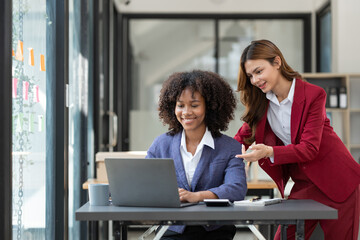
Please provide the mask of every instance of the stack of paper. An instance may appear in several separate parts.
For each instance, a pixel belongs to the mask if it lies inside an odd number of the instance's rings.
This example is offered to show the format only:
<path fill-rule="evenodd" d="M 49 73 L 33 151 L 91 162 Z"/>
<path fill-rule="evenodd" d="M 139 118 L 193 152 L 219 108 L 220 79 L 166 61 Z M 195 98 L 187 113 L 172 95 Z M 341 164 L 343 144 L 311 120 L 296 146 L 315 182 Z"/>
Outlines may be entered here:
<path fill-rule="evenodd" d="M 263 206 L 270 205 L 282 202 L 284 200 L 281 198 L 274 198 L 272 199 L 259 199 L 255 200 L 249 199 L 251 200 L 234 201 L 234 205 L 237 206 Z"/>

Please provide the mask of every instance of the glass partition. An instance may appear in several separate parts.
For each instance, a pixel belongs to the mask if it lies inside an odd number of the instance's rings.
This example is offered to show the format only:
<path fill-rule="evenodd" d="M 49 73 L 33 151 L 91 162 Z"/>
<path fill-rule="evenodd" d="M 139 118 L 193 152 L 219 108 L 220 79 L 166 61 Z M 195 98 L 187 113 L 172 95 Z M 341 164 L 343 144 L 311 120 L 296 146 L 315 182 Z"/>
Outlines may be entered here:
<path fill-rule="evenodd" d="M 332 16 L 330 3 L 327 5 L 317 13 L 317 57 L 318 55 L 317 62 L 317 72 L 331 72 L 332 66 Z"/>
<path fill-rule="evenodd" d="M 248 46 L 252 40 L 266 39 L 270 40 L 278 46 L 282 52 L 287 62 L 298 72 L 303 72 L 304 66 L 303 20 L 289 20 L 291 19 L 281 20 L 276 19 L 270 20 L 249 20 L 243 19 L 239 20 L 233 19 L 229 20 L 219 20 L 219 56 L 218 60 L 219 66 L 219 73 L 229 81 L 233 89 L 237 89 L 237 81 L 241 54 L 244 48 Z M 234 136 L 237 132 L 242 123 L 240 119 L 245 109 L 239 100 L 235 114 L 235 118 L 229 125 L 229 129 L 225 132 L 230 136 Z M 281 32 L 284 32 L 288 34 L 278 34 Z"/>
<path fill-rule="evenodd" d="M 13 28 L 12 45 L 13 50 L 12 87 L 12 96 L 13 100 L 12 111 L 12 125 L 13 171 L 13 239 L 45 239 L 45 208 L 46 204 L 45 191 L 45 172 L 46 166 L 45 162 L 46 136 L 45 120 L 46 110 L 46 68 L 45 64 L 46 48 L 46 27 L 47 21 L 45 0 L 15 0 L 13 3 Z"/>
<path fill-rule="evenodd" d="M 214 20 L 141 20 L 134 19 L 130 21 L 130 40 L 132 60 L 131 74 L 131 86 L 130 129 L 130 150 L 147 150 L 155 137 L 168 130 L 159 120 L 157 110 L 157 101 L 163 81 L 167 79 L 170 74 L 177 71 L 182 71 L 196 69 L 215 71 L 215 60 L 214 56 L 215 48 L 215 27 Z"/>
<path fill-rule="evenodd" d="M 240 57 L 243 50 L 252 40 L 265 38 L 270 40 L 279 46 L 288 62 L 293 68 L 300 72 L 305 70 L 305 52 L 311 49 L 305 49 L 304 36 L 305 29 L 304 18 L 292 18 L 289 14 L 289 18 L 279 19 L 255 19 L 223 19 L 219 18 L 199 19 L 149 19 L 129 18 L 129 54 L 127 62 L 130 80 L 126 79 L 129 84 L 128 88 L 130 92 L 129 133 L 130 150 L 140 151 L 147 150 L 155 137 L 167 131 L 167 127 L 162 125 L 158 118 L 157 104 L 158 98 L 163 81 L 173 72 L 196 69 L 216 71 L 226 79 L 235 90 L 237 86 L 237 79 Z M 224 133 L 233 137 L 242 123 L 240 119 L 244 109 L 239 100 L 234 120 L 229 125 L 229 129 Z"/>
<path fill-rule="evenodd" d="M 230 81 L 232 85 L 236 86 L 237 82 L 238 73 L 241 53 L 245 47 L 249 45 L 252 40 L 268 39 L 277 45 L 282 52 L 289 65 L 299 72 L 304 72 L 303 62 L 304 64 L 303 20 L 273 20 L 220 20 L 219 23 L 219 73 L 226 77 Z M 287 34 L 279 34 L 282 32 Z"/>

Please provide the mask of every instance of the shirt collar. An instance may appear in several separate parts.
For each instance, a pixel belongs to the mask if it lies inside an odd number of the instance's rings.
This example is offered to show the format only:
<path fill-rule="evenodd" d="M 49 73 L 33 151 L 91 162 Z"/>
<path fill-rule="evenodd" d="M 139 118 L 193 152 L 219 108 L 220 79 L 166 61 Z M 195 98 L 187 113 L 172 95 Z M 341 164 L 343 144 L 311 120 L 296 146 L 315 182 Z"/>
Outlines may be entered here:
<path fill-rule="evenodd" d="M 200 147 L 202 145 L 206 145 L 212 148 L 213 149 L 215 149 L 214 140 L 211 133 L 206 126 L 206 130 L 204 134 L 200 143 L 199 142 Z M 185 132 L 183 129 L 181 138 L 181 142 L 180 146 L 184 148 L 182 149 L 186 149 L 186 141 Z"/>
<path fill-rule="evenodd" d="M 292 84 L 290 90 L 286 99 L 288 99 L 291 103 L 293 102 L 294 94 L 295 85 L 296 79 L 294 78 L 292 82 Z M 266 93 L 266 98 L 268 99 L 272 102 L 277 104 L 278 106 L 279 104 L 279 102 L 275 94 L 271 91 L 270 91 Z"/>

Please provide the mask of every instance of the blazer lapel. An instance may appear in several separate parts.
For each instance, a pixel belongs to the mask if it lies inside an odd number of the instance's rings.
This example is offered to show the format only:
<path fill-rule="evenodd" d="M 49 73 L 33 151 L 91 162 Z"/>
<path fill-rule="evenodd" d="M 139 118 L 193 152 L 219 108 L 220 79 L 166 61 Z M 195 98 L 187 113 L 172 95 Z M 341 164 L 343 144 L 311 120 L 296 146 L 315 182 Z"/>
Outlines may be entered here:
<path fill-rule="evenodd" d="M 172 150 L 171 156 L 173 156 L 174 163 L 176 171 L 176 174 L 178 178 L 182 183 L 186 190 L 190 190 L 190 187 L 187 180 L 180 151 L 181 137 L 181 133 L 179 133 L 174 136 L 174 144 L 172 144 Z"/>
<path fill-rule="evenodd" d="M 212 148 L 205 145 L 204 145 L 201 157 L 199 162 L 197 166 L 191 183 L 191 187 L 192 191 L 195 191 L 195 188 L 201 176 L 206 169 L 207 171 L 211 158 L 213 148 L 212 150 Z"/>
<path fill-rule="evenodd" d="M 295 144 L 296 138 L 299 128 L 303 112 L 304 106 L 303 101 L 304 103 L 305 98 L 305 94 L 304 85 L 301 79 L 296 79 L 294 95 L 291 113 L 291 141 L 294 145 Z"/>

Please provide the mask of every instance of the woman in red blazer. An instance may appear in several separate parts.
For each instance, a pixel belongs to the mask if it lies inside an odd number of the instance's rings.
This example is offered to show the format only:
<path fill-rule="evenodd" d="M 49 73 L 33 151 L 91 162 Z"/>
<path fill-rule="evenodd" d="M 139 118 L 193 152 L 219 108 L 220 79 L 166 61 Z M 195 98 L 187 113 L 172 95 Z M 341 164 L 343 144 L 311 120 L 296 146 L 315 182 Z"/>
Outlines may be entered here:
<path fill-rule="evenodd" d="M 333 130 L 327 117 L 325 108 L 326 94 L 322 88 L 304 81 L 299 73 L 293 70 L 286 62 L 280 50 L 271 42 L 267 40 L 259 40 L 251 43 L 243 52 L 241 58 L 238 83 L 238 90 L 241 94 L 241 100 L 247 109 L 241 119 L 245 122 L 234 138 L 244 145 L 240 157 L 247 161 L 252 162 L 258 161 L 259 165 L 263 168 L 276 183 L 284 198 L 284 188 L 290 177 L 295 182 L 288 199 L 313 199 L 338 210 L 338 220 L 311 220 L 305 221 L 305 236 L 308 240 L 319 221 L 326 239 L 346 239 L 357 240 L 359 227 L 360 195 L 360 166 L 353 158 L 341 140 Z M 287 233 L 289 239 L 295 239 L 295 226 L 290 226 Z M 276 233 L 275 240 L 280 238 L 280 227 Z M 244 152 L 250 146 L 250 151 Z"/>

